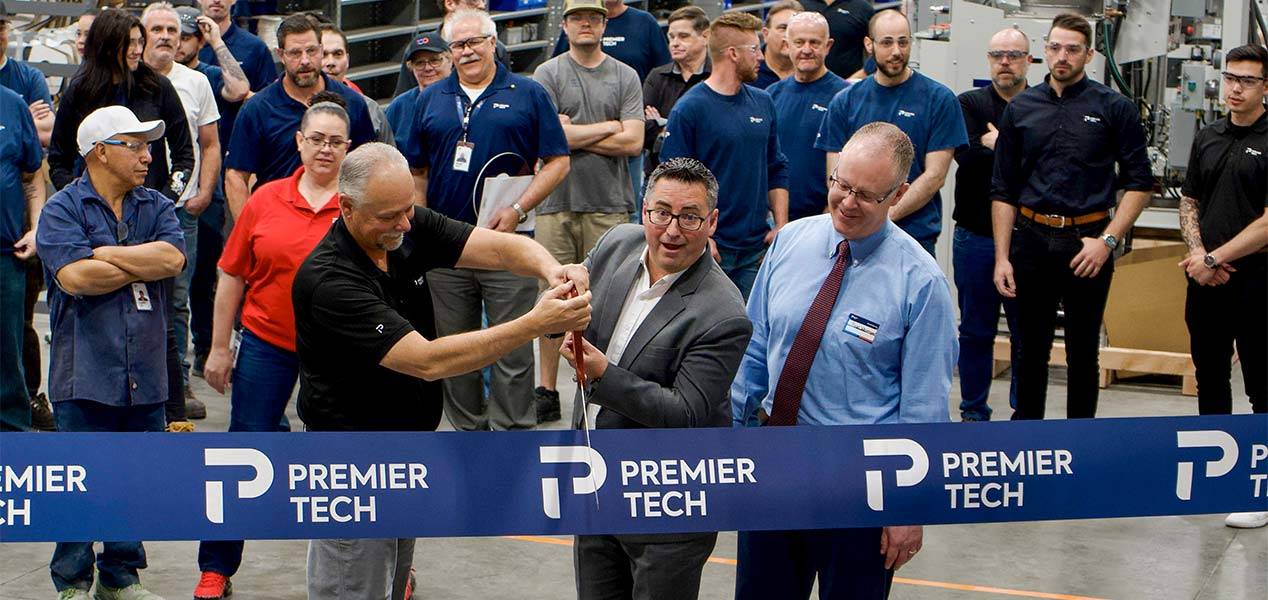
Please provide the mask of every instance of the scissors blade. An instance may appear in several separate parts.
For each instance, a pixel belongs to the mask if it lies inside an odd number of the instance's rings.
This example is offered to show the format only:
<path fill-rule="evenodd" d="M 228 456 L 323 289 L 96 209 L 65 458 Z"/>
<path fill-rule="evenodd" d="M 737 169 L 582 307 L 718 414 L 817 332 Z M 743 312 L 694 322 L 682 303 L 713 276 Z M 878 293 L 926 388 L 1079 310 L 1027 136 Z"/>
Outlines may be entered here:
<path fill-rule="evenodd" d="M 582 412 L 581 419 L 588 456 L 594 456 L 590 435 L 591 425 L 589 421 L 588 400 L 586 395 L 587 377 L 583 360 L 584 354 L 582 346 L 583 332 L 575 331 L 570 334 L 573 336 L 574 362 L 576 366 L 577 393 L 581 398 L 580 408 Z M 594 497 L 597 511 L 599 507 L 598 491 L 593 476 L 593 468 L 587 474 Z"/>

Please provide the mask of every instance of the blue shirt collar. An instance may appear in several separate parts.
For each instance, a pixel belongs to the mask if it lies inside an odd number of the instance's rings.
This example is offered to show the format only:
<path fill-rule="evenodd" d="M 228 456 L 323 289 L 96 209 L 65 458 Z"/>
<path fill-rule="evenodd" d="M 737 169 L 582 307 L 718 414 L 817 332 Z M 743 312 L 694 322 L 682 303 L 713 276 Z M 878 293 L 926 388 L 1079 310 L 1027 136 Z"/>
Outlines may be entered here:
<path fill-rule="evenodd" d="M 95 189 L 90 179 L 86 169 L 83 174 L 71 184 L 69 192 L 72 197 L 82 201 L 92 199 L 108 207 L 108 204 Z M 154 200 L 150 195 L 137 192 L 144 186 L 137 186 L 128 191 L 123 198 L 124 207 L 128 206 L 129 202 L 146 202 Z"/>
<path fill-rule="evenodd" d="M 882 227 L 876 232 L 858 240 L 848 240 L 851 262 L 856 263 L 864 260 L 878 248 L 884 240 L 890 236 L 896 226 L 887 219 Z M 837 230 L 829 219 L 828 224 L 831 229 L 831 234 L 828 239 L 828 243 L 826 255 L 830 258 L 835 259 L 839 243 L 846 238 Z"/>

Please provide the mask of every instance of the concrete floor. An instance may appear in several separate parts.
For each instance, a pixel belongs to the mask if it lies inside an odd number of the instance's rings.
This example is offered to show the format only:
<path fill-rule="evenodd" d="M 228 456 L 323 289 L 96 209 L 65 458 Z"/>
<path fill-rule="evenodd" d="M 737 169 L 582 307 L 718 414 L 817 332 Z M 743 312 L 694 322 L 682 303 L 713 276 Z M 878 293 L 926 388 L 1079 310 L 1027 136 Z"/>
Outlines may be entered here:
<path fill-rule="evenodd" d="M 1011 597 L 1061 599 L 1079 598 L 1253 600 L 1268 598 L 1268 530 L 1236 530 L 1223 526 L 1223 515 L 926 527 L 922 554 L 900 571 L 892 599 L 972 600 Z M 420 598 L 551 599 L 575 597 L 569 537 L 420 539 L 415 554 Z M 304 599 L 306 541 L 254 541 L 248 543 L 242 570 L 234 577 L 235 599 Z M 47 570 L 53 544 L 0 544 L 0 599 L 32 599 L 56 597 Z M 1101 392 L 1099 414 L 1104 416 L 1196 415 L 1196 399 L 1181 396 L 1177 385 L 1117 385 Z M 141 575 L 149 589 L 168 598 L 189 598 L 197 579 L 197 542 L 147 543 L 149 566 Z M 703 576 L 701 599 L 732 598 L 736 534 L 723 533 Z M 194 379 L 195 393 L 208 404 L 208 419 L 196 423 L 198 431 L 224 431 L 227 426 L 228 399 L 213 392 L 202 379 Z M 1049 415 L 1065 414 L 1064 371 L 1053 369 L 1049 394 Z M 1009 416 L 1006 378 L 994 384 L 990 401 L 998 419 Z M 958 381 L 950 399 L 952 415 L 958 415 Z M 564 398 L 565 419 L 551 425 L 556 428 L 569 421 L 570 398 Z M 560 382 L 570 381 L 571 373 L 564 364 Z M 47 332 L 47 318 L 39 314 L 37 325 Z M 1241 376 L 1235 374 L 1234 391 L 1242 391 Z M 1248 412 L 1248 405 L 1238 405 L 1237 412 Z M 292 404 L 289 417 L 298 425 Z"/>

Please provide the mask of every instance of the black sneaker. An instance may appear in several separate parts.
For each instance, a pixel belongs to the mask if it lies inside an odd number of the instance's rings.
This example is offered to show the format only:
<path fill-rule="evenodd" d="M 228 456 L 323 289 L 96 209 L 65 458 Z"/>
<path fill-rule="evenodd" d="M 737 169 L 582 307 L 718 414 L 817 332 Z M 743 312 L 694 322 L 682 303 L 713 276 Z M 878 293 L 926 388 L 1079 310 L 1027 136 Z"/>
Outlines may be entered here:
<path fill-rule="evenodd" d="M 190 386 L 186 385 L 184 388 L 185 406 L 186 418 L 193 420 L 198 420 L 205 419 L 207 415 L 206 407 L 204 403 L 196 398 Z"/>
<path fill-rule="evenodd" d="M 561 409 L 559 393 L 554 390 L 547 390 L 545 387 L 537 386 L 534 392 L 537 417 L 537 423 L 543 423 L 561 420 Z"/>
<path fill-rule="evenodd" d="M 41 392 L 32 397 L 30 401 L 32 414 L 32 427 L 41 431 L 55 431 L 57 430 L 51 404 L 45 393 Z"/>
<path fill-rule="evenodd" d="M 191 370 L 191 375 L 196 377 L 203 378 L 204 376 L 203 372 L 207 359 L 208 361 L 209 354 L 205 353 L 196 353 Z"/>

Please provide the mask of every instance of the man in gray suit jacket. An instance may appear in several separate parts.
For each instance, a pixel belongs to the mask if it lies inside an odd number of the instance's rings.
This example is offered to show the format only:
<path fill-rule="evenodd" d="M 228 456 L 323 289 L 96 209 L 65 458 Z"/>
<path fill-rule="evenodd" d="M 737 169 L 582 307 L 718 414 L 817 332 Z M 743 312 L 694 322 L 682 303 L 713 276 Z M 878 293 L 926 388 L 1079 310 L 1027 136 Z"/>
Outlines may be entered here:
<path fill-rule="evenodd" d="M 708 239 L 717 227 L 717 181 L 705 166 L 692 158 L 677 158 L 660 165 L 649 178 L 642 225 L 616 225 L 601 238 L 584 262 L 590 271 L 595 314 L 580 343 L 591 386 L 587 396 L 592 406 L 574 409 L 574 425 L 580 426 L 582 411 L 589 410 L 591 425 L 603 428 L 727 427 L 731 420 L 728 390 L 753 331 L 739 291 L 707 252 Z M 615 535 L 577 536 L 574 553 L 579 598 L 696 599 L 702 570 L 716 543 L 716 532 L 665 535 Z M 575 369 L 574 340 L 570 335 L 562 352 Z"/>

